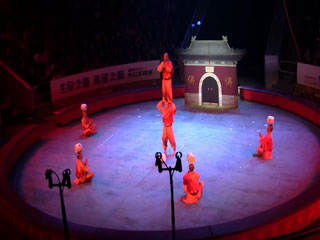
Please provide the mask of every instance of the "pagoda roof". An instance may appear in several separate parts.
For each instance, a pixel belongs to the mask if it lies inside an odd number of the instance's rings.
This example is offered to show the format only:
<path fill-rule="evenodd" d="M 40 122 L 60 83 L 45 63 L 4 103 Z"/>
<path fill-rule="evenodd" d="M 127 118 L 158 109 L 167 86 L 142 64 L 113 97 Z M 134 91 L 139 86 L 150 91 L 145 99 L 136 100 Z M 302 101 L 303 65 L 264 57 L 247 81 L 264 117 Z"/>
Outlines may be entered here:
<path fill-rule="evenodd" d="M 246 53 L 246 49 L 234 49 L 229 46 L 227 37 L 222 35 L 222 40 L 197 40 L 193 36 L 190 44 L 188 48 L 184 49 L 177 49 L 178 54 L 183 58 L 191 59 L 202 58 L 213 60 L 232 60 L 238 62 Z"/>

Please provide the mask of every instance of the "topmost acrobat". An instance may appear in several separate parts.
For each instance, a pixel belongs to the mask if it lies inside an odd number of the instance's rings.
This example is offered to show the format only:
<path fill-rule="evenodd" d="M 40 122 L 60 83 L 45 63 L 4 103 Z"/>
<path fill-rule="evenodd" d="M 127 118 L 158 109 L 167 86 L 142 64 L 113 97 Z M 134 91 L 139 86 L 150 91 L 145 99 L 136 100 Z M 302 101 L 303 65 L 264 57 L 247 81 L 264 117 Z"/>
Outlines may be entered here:
<path fill-rule="evenodd" d="M 161 62 L 157 68 L 158 72 L 162 72 L 162 101 L 164 102 L 171 103 L 173 102 L 172 87 L 172 76 L 174 73 L 173 65 L 169 58 L 168 53 L 164 53 L 163 57 L 163 61 Z"/>

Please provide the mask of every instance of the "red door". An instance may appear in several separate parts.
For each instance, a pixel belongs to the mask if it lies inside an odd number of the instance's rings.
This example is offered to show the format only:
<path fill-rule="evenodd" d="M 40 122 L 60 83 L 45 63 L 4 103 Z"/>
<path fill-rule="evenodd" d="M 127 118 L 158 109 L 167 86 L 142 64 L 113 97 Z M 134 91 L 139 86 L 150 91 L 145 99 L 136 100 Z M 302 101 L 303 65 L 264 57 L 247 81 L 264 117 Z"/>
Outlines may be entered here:
<path fill-rule="evenodd" d="M 207 104 L 218 105 L 219 103 L 219 98 L 218 94 L 219 94 L 218 90 L 218 86 L 216 80 L 212 77 L 208 77 L 204 79 L 202 86 L 202 102 L 203 104 Z"/>

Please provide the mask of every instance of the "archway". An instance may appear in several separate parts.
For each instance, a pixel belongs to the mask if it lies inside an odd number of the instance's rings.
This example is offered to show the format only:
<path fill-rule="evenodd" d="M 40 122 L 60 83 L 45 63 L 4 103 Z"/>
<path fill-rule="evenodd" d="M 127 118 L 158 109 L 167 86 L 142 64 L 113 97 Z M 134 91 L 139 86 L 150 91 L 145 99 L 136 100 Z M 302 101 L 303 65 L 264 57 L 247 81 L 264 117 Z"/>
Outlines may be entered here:
<path fill-rule="evenodd" d="M 222 104 L 222 94 L 221 85 L 220 81 L 216 75 L 212 73 L 205 73 L 201 78 L 199 84 L 199 105 L 207 104 L 221 106 Z"/>
<path fill-rule="evenodd" d="M 211 77 L 208 77 L 204 79 L 202 86 L 202 104 L 219 105 L 219 95 L 217 82 Z"/>

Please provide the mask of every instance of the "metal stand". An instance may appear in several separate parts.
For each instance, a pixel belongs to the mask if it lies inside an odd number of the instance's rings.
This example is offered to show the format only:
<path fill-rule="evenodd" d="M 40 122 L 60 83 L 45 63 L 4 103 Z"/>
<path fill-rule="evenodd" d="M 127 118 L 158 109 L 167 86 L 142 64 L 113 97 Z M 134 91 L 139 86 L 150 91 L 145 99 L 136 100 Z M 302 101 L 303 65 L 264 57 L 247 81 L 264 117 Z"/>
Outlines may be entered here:
<path fill-rule="evenodd" d="M 155 164 L 158 168 L 159 173 L 161 173 L 163 170 L 168 171 L 169 171 L 170 185 L 171 195 L 171 208 L 172 228 L 172 239 L 175 240 L 175 217 L 174 200 L 173 181 L 174 170 L 175 171 L 183 172 L 182 171 L 182 165 L 181 160 L 182 154 L 181 152 L 177 152 L 176 155 L 176 159 L 177 159 L 176 163 L 175 168 L 170 167 L 172 166 L 167 167 L 169 166 L 163 161 L 162 160 L 162 154 L 159 152 L 158 151 L 155 155 L 156 160 Z M 162 162 L 166 167 L 167 168 L 162 168 Z"/>
<path fill-rule="evenodd" d="M 47 169 L 45 173 L 46 178 L 48 181 L 49 188 L 51 189 L 56 186 L 58 186 L 60 195 L 61 207 L 63 221 L 64 229 L 64 235 L 66 240 L 69 240 L 70 238 L 68 228 L 66 213 L 64 201 L 63 192 L 65 186 L 67 186 L 70 190 L 71 186 L 71 181 L 70 177 L 71 171 L 70 169 L 65 169 L 63 172 L 63 178 L 62 183 L 59 178 L 59 177 L 56 172 L 51 169 Z M 52 174 L 53 172 L 56 176 L 58 180 L 58 182 L 57 184 L 53 184 L 52 181 Z"/>

